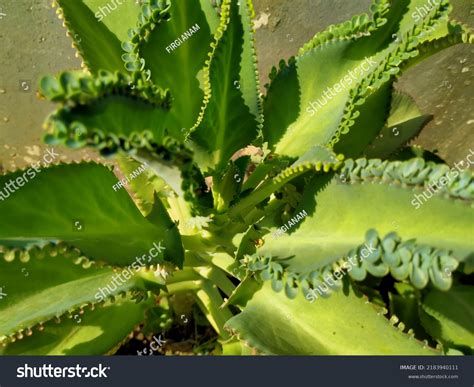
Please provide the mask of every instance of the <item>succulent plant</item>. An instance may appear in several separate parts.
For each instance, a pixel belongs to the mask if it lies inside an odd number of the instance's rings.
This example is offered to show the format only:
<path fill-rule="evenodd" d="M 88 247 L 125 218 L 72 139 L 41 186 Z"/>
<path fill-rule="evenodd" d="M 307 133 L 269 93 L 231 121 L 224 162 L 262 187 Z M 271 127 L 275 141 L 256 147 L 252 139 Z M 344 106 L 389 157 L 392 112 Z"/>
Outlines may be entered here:
<path fill-rule="evenodd" d="M 140 324 L 152 325 L 158 297 L 190 292 L 220 339 L 221 354 L 419 354 L 472 353 L 474 337 L 469 327 L 473 318 L 473 173 L 466 168 L 455 170 L 444 164 L 435 154 L 407 146 L 431 118 L 422 114 L 411 97 L 395 89 L 394 83 L 406 70 L 448 46 L 473 42 L 472 30 L 450 18 L 451 4 L 442 0 L 422 17 L 412 17 L 425 0 L 374 1 L 369 12 L 316 34 L 296 55 L 272 70 L 265 94 L 261 94 L 252 21 L 254 14 L 252 1 L 168 0 L 129 1 L 111 10 L 104 0 L 54 0 L 54 4 L 83 60 L 83 71 L 68 71 L 41 79 L 40 94 L 59 106 L 46 120 L 45 142 L 52 146 L 91 147 L 113 160 L 121 171 L 117 178 L 110 166 L 91 162 L 61 163 L 41 169 L 31 180 L 0 202 L 0 284 L 7 295 L 0 301 L 0 338 L 3 354 L 113 354 Z M 28 173 L 21 170 L 0 175 L 0 187 Z M 427 189 L 432 196 L 415 208 L 413 200 Z M 433 190 L 442 177 L 447 183 Z"/>

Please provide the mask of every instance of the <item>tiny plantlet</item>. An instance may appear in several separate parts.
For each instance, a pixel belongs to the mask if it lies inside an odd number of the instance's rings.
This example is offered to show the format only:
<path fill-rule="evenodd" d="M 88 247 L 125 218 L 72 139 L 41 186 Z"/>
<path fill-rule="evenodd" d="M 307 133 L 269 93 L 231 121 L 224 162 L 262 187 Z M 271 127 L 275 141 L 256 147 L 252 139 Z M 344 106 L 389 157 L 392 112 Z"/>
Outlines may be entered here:
<path fill-rule="evenodd" d="M 472 354 L 474 309 L 472 220 L 474 216 L 474 176 L 467 167 L 434 193 L 417 212 L 410 202 L 451 169 L 435 154 L 409 145 L 431 117 L 422 113 L 412 98 L 397 88 L 397 80 L 411 68 L 444 49 L 459 44 L 473 44 L 472 30 L 449 17 L 453 6 L 446 0 L 431 1 L 425 7 L 422 0 L 374 0 L 369 11 L 318 33 L 293 56 L 272 69 L 268 85 L 260 86 L 253 26 L 254 12 L 252 0 L 191 0 L 103 1 L 101 8 L 92 7 L 97 1 L 53 0 L 83 62 L 83 70 L 43 76 L 39 84 L 41 97 L 58 105 L 46 119 L 44 141 L 55 149 L 96 149 L 104 158 L 104 163 L 54 161 L 0 204 L 0 353 L 6 355 L 90 355 L 113 354 L 132 339 L 139 343 L 137 355 L 160 353 L 172 346 L 167 330 L 171 325 L 187 331 L 205 325 L 215 338 L 205 353 L 291 355 L 411 355 Z M 0 174 L 0 190 L 25 172 L 19 170 Z"/>

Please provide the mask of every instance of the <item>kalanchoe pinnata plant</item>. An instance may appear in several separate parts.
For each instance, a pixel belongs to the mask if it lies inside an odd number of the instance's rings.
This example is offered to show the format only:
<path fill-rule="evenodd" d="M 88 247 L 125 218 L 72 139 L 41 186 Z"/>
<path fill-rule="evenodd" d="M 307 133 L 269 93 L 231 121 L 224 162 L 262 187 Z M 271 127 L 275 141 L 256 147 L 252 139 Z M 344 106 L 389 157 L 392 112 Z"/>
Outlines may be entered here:
<path fill-rule="evenodd" d="M 394 89 L 394 83 L 406 70 L 448 46 L 474 42 L 470 29 L 449 18 L 451 6 L 447 0 L 438 1 L 422 19 L 412 15 L 426 0 L 375 0 L 369 11 L 315 35 L 296 55 L 272 70 L 265 94 L 261 95 L 252 25 L 253 10 L 251 1 L 170 0 L 128 1 L 98 21 L 94 13 L 106 0 L 54 0 L 58 12 L 83 59 L 83 71 L 68 71 L 41 79 L 40 94 L 59 107 L 46 121 L 48 145 L 75 148 L 91 147 L 116 160 L 121 170 L 119 178 L 105 165 L 93 163 L 58 164 L 45 169 L 8 199 L 0 202 L 0 282 L 8 296 L 0 301 L 0 338 L 3 354 L 113 354 L 137 326 L 153 327 L 157 297 L 191 293 L 219 337 L 221 353 L 312 354 L 412 354 L 472 353 L 473 341 L 472 233 L 474 182 L 470 170 L 453 172 L 434 154 L 406 146 L 432 117 L 422 114 L 410 97 Z M 416 209 L 412 200 L 448 174 L 449 180 Z M 0 176 L 0 186 L 24 172 L 18 171 Z M 132 175 L 125 187 L 117 188 L 117 180 Z"/>

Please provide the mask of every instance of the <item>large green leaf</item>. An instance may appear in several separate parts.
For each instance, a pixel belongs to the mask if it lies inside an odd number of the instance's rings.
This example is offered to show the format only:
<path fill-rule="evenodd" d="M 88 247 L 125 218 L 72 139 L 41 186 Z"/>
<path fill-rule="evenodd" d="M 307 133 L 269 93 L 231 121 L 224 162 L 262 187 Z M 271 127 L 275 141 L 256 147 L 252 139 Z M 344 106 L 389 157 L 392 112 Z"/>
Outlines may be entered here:
<path fill-rule="evenodd" d="M 362 105 L 358 108 L 359 116 L 353 120 L 354 123 L 348 132 L 344 134 L 338 142 L 334 146 L 335 153 L 342 153 L 345 157 L 350 158 L 360 157 L 365 149 L 370 143 L 380 132 L 386 122 L 390 107 L 390 102 L 393 97 L 393 90 L 391 82 L 387 82 L 376 91 L 367 97 Z"/>
<path fill-rule="evenodd" d="M 11 260 L 11 254 L 8 250 L 0 255 L 0 280 L 3 292 L 7 294 L 0 302 L 0 340 L 2 341 L 8 337 L 25 335 L 35 326 L 54 318 L 64 316 L 68 313 L 73 314 L 79 314 L 82 307 L 91 306 L 118 294 L 136 289 L 144 289 L 145 284 L 143 279 L 135 273 L 137 268 L 132 268 L 127 279 L 123 276 L 119 277 L 117 272 L 111 268 L 85 267 L 90 266 L 90 262 L 83 258 L 78 259 L 78 250 L 54 246 L 47 246 L 41 250 L 33 249 L 25 253 L 13 253 L 21 256 Z M 72 258 L 77 259 L 75 263 Z"/>
<path fill-rule="evenodd" d="M 446 292 L 435 290 L 430 291 L 423 300 L 421 306 L 422 311 L 421 320 L 422 324 L 429 333 L 434 337 L 449 345 L 462 346 L 467 346 L 474 350 L 474 290 L 472 286 L 462 285 L 458 285 Z"/>
<path fill-rule="evenodd" d="M 101 69 L 126 72 L 121 57 L 124 52 L 121 48 L 121 42 L 127 38 L 127 29 L 135 27 L 140 8 L 137 2 L 129 0 L 121 2 L 106 0 L 54 0 L 59 6 L 59 12 L 65 20 L 66 25 L 76 45 L 88 68 L 95 73 Z"/>
<path fill-rule="evenodd" d="M 204 106 L 198 122 L 193 130 L 192 137 L 195 144 L 196 159 L 199 165 L 203 170 L 216 169 L 220 168 L 227 163 L 234 152 L 248 145 L 257 135 L 258 124 L 260 119 L 260 102 L 258 96 L 258 79 L 253 43 L 253 35 L 248 23 L 252 9 L 250 3 L 243 1 L 230 0 L 223 2 L 221 24 L 216 35 L 216 41 L 210 57 L 209 63 L 204 72 L 204 80 L 206 93 Z"/>
<path fill-rule="evenodd" d="M 402 93 L 395 93 L 391 105 L 390 115 L 387 120 L 386 124 L 380 132 L 380 134 L 366 150 L 365 155 L 369 158 L 387 158 L 416 136 L 431 119 L 431 115 L 422 115 L 413 99 L 407 95 Z"/>
<path fill-rule="evenodd" d="M 348 286 L 345 292 L 340 292 L 327 299 L 319 299 L 310 305 L 301 294 L 294 300 L 290 300 L 283 295 L 275 293 L 267 283 L 261 290 L 257 291 L 241 313 L 229 320 L 225 327 L 235 333 L 250 346 L 266 354 L 285 355 L 433 355 L 437 353 L 395 327 L 371 304 L 363 297 L 356 295 L 352 287 Z"/>
<path fill-rule="evenodd" d="M 171 221 L 161 202 L 156 199 L 152 213 L 147 218 L 143 217 L 125 189 L 117 185 L 118 179 L 107 167 L 93 163 L 83 164 L 59 165 L 36 171 L 32 169 L 26 172 L 20 171 L 0 177 L 0 187 L 4 187 L 9 181 L 22 177 L 29 182 L 0 202 L 0 245 L 15 247 L 43 241 L 64 241 L 78 248 L 91 259 L 103 260 L 110 263 L 124 265 L 132 262 L 136 256 L 147 255 L 154 243 L 161 243 L 165 249 L 155 258 L 150 258 L 150 262 L 154 263 L 165 260 L 181 266 L 183 261 L 183 250 L 176 224 Z"/>
<path fill-rule="evenodd" d="M 130 189 L 138 206 L 144 215 L 149 214 L 152 209 L 155 198 L 155 191 L 164 203 L 173 193 L 173 192 L 169 185 L 162 179 L 154 174 L 151 168 L 146 168 L 142 173 L 132 180 L 130 182 Z M 122 173 L 126 176 L 133 175 L 135 171 L 140 170 L 143 164 L 125 155 L 118 155 L 116 159 Z"/>
<path fill-rule="evenodd" d="M 466 171 L 457 177 L 451 176 L 451 183 L 446 189 L 429 199 L 422 199 L 422 205 L 415 206 L 416 196 L 428 191 L 428 184 L 436 181 L 450 170 L 447 166 L 426 163 L 420 159 L 415 159 L 405 162 L 382 162 L 378 160 L 359 159 L 355 162 L 348 159 L 342 169 L 342 177 L 316 176 L 308 186 L 301 204 L 296 213 L 304 210 L 310 215 L 301 222 L 295 225 L 285 234 L 275 239 L 272 232 L 265 237 L 265 245 L 259 250 L 259 254 L 271 254 L 280 258 L 295 257 L 290 264 L 291 268 L 299 272 L 307 272 L 338 260 L 364 242 L 366 232 L 370 229 L 375 229 L 382 237 L 395 230 L 404 242 L 415 238 L 417 244 L 452 251 L 454 256 L 462 262 L 474 251 L 472 219 L 474 215 L 472 204 L 472 173 Z M 462 196 L 456 196 L 457 189 L 464 189 Z M 443 196 L 454 195 L 450 200 Z"/>
<path fill-rule="evenodd" d="M 274 71 L 271 84 L 265 102 L 265 113 L 264 134 L 276 153 L 296 157 L 302 154 L 315 144 L 327 145 L 341 142 L 340 147 L 344 148 L 345 136 L 352 129 L 358 133 L 346 138 L 350 142 L 357 138 L 369 139 L 375 137 L 386 118 L 390 101 L 390 93 L 379 94 L 375 99 L 369 97 L 392 79 L 400 71 L 400 65 L 417 54 L 416 48 L 418 41 L 416 36 L 424 33 L 426 38 L 428 27 L 437 23 L 443 23 L 449 10 L 445 3 L 433 7 L 433 11 L 423 19 L 417 20 L 411 17 L 411 12 L 418 6 L 422 6 L 423 0 L 391 2 L 391 8 L 387 11 L 387 1 L 373 6 L 374 13 L 373 20 L 366 15 L 362 15 L 326 33 L 319 34 L 303 49 L 295 60 L 290 60 L 288 66 L 282 64 L 279 72 Z M 371 101 L 373 108 L 359 109 L 367 101 Z M 360 120 L 358 127 L 351 128 Z M 374 115 L 373 121 L 369 118 Z"/>
<path fill-rule="evenodd" d="M 40 81 L 41 93 L 48 99 L 55 102 L 61 102 L 63 106 L 55 113 L 49 117 L 47 124 L 49 132 L 46 136 L 45 141 L 50 144 L 64 144 L 73 148 L 79 148 L 87 145 L 99 148 L 102 153 L 108 155 L 115 153 L 119 148 L 128 152 L 138 148 L 146 148 L 150 149 L 157 144 L 161 144 L 166 133 L 165 120 L 169 111 L 168 107 L 169 97 L 168 93 L 155 86 L 147 84 L 142 80 L 138 80 L 133 86 L 129 77 L 117 72 L 113 73 L 101 69 L 96 77 L 79 72 L 64 72 L 55 77 L 45 77 Z"/>
<path fill-rule="evenodd" d="M 149 1 L 125 0 L 115 0 L 116 6 L 114 8 L 114 1 L 110 0 L 81 0 L 90 10 L 94 11 L 94 15 L 98 22 L 103 23 L 111 32 L 115 34 L 122 43 L 128 39 L 128 29 L 136 27 L 138 16 L 143 7 L 144 6 L 140 5 Z M 68 0 L 58 0 L 63 3 L 67 2 L 70 3 L 74 3 L 74 5 L 68 4 L 68 6 L 77 6 L 77 1 Z"/>
<path fill-rule="evenodd" d="M 349 100 L 349 88 L 342 89 L 329 100 L 322 95 L 327 87 L 331 87 L 364 62 L 368 54 L 362 53 L 357 49 L 350 51 L 352 41 L 338 41 L 315 49 L 298 58 L 286 68 L 280 71 L 278 77 L 290 78 L 292 86 L 288 88 L 286 82 L 280 80 L 272 84 L 270 88 L 264 104 L 265 110 L 264 135 L 278 154 L 297 157 L 303 154 L 312 146 L 319 144 L 324 145 L 329 144 L 335 134 L 344 115 L 346 104 Z M 322 96 L 320 103 L 324 105 L 316 113 L 311 114 L 314 110 L 309 105 Z M 285 112 L 289 112 L 291 118 L 281 117 Z M 380 60 L 376 58 L 372 66 L 377 65 Z M 297 91 L 298 95 L 291 95 L 289 91 Z M 290 105 L 279 111 L 280 105 Z M 359 81 L 370 73 L 366 71 Z M 350 78 L 352 84 L 355 81 Z M 338 62 L 338 66 L 333 65 Z"/>
<path fill-rule="evenodd" d="M 181 138 L 187 134 L 196 121 L 204 98 L 204 92 L 202 88 L 202 71 L 211 48 L 211 42 L 218 25 L 218 18 L 217 13 L 208 0 L 182 1 L 172 1 L 168 10 L 169 17 L 166 22 L 158 23 L 149 23 L 146 36 L 143 32 L 136 36 L 137 42 L 129 44 L 135 54 L 143 61 L 146 77 L 161 87 L 170 89 L 173 97 L 172 107 L 167 119 L 166 125 L 175 136 Z M 142 14 L 144 20 L 148 14 Z"/>
<path fill-rule="evenodd" d="M 133 330 L 137 324 L 141 323 L 145 318 L 145 309 L 150 306 L 150 302 L 137 303 L 127 299 L 112 303 L 108 303 L 92 311 L 88 311 L 83 314 L 75 314 L 70 318 L 64 318 L 59 325 L 53 321 L 45 323 L 41 332 L 35 332 L 30 336 L 26 336 L 5 347 L 0 353 L 4 355 L 65 355 L 69 356 L 86 355 L 102 355 L 112 353 L 116 350 Z"/>
<path fill-rule="evenodd" d="M 408 328 L 413 329 L 416 337 L 420 339 L 428 339 L 428 335 L 421 324 L 419 312 L 419 301 L 418 294 L 415 288 L 409 284 L 401 282 L 397 282 L 394 286 L 399 294 L 389 293 L 390 303 L 390 314 L 398 317 Z"/>
<path fill-rule="evenodd" d="M 443 50 L 452 46 L 462 43 L 473 44 L 474 42 L 474 36 L 472 28 L 456 21 L 450 20 L 448 24 L 438 24 L 433 34 L 422 39 L 423 43 L 418 47 L 419 55 L 411 59 L 406 63 L 405 67 L 411 67 L 421 62 Z"/>

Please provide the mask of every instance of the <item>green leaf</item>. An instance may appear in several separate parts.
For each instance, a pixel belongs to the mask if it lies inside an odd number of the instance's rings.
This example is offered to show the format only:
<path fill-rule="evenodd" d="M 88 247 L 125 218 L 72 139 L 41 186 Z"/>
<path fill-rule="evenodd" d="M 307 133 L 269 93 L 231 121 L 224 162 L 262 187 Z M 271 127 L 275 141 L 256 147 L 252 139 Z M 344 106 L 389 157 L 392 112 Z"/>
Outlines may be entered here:
<path fill-rule="evenodd" d="M 135 274 L 134 269 L 130 275 L 118 277 L 116 271 L 111 268 L 90 267 L 91 263 L 79 254 L 76 249 L 65 249 L 61 246 L 49 245 L 42 249 L 32 249 L 18 258 L 11 260 L 9 252 L 5 252 L 0 255 L 0 281 L 3 291 L 7 296 L 3 298 L 0 304 L 0 341 L 14 337 L 28 335 L 32 328 L 56 317 L 63 318 L 67 313 L 79 314 L 81 309 L 122 293 L 127 293 L 134 289 L 144 289 L 145 284 L 141 277 Z M 75 263 L 70 259 L 75 257 Z"/>
<path fill-rule="evenodd" d="M 355 118 L 350 118 L 349 121 L 354 121 L 354 123 L 348 132 L 340 137 L 339 141 L 334 144 L 334 152 L 342 154 L 347 158 L 353 158 L 360 157 L 370 143 L 379 133 L 386 123 L 389 112 L 390 103 L 393 93 L 392 82 L 387 82 L 376 91 L 367 97 L 362 105 L 358 109 L 359 116 Z"/>
<path fill-rule="evenodd" d="M 434 337 L 449 345 L 462 346 L 467 346 L 474 350 L 474 330 L 473 326 L 474 316 L 474 290 L 472 286 L 467 286 L 459 285 L 452 288 L 447 292 L 436 290 L 430 291 L 423 300 L 421 304 L 421 308 L 427 315 L 421 314 L 421 323 L 430 334 Z"/>
<path fill-rule="evenodd" d="M 391 105 L 390 115 L 385 126 L 380 132 L 380 134 L 368 148 L 364 154 L 369 158 L 380 158 L 385 159 L 398 150 L 416 136 L 433 117 L 429 115 L 422 115 L 415 102 L 411 97 L 405 94 L 396 92 L 394 94 Z"/>
<path fill-rule="evenodd" d="M 164 136 L 164 129 L 160 124 L 167 112 L 163 109 L 156 108 L 145 101 L 134 100 L 130 97 L 117 95 L 98 100 L 88 105 L 69 110 L 60 110 L 53 118 L 52 124 L 53 133 L 57 134 L 67 124 L 67 130 L 70 134 L 64 143 L 71 148 L 78 148 L 86 145 L 90 138 L 93 146 L 99 149 L 103 155 L 107 156 L 113 154 L 120 148 L 127 151 L 152 143 L 160 143 Z M 74 138 L 79 130 L 88 137 L 86 141 Z M 52 144 L 61 143 L 55 140 Z M 51 144 L 47 137 L 46 141 Z"/>
<path fill-rule="evenodd" d="M 128 40 L 128 30 L 136 26 L 138 17 L 140 12 L 143 7 L 140 3 L 144 1 L 128 0 L 81 0 L 90 10 L 94 11 L 94 15 L 98 22 L 104 24 L 110 31 L 114 33 L 121 42 Z M 74 0 L 59 0 L 59 1 L 72 3 Z M 114 8 L 114 2 L 116 6 Z"/>
<path fill-rule="evenodd" d="M 390 314 L 398 317 L 406 325 L 407 329 L 412 329 L 419 340 L 424 340 L 429 338 L 426 332 L 421 324 L 418 310 L 419 308 L 419 302 L 415 288 L 408 284 L 399 282 L 394 285 L 399 294 L 389 293 L 390 301 Z"/>
<path fill-rule="evenodd" d="M 168 196 L 172 194 L 172 190 L 166 183 L 164 180 L 154 174 L 151 170 L 147 168 L 132 180 L 130 182 L 130 188 L 134 195 L 136 200 L 135 201 L 145 216 L 151 212 L 155 198 L 155 192 L 164 203 L 167 200 Z M 135 176 L 142 168 L 144 164 L 124 155 L 117 155 L 117 162 L 124 176 Z"/>
<path fill-rule="evenodd" d="M 222 343 L 222 353 L 216 353 L 225 356 L 248 356 L 255 355 L 251 348 L 247 346 L 235 337 L 227 341 Z"/>
<path fill-rule="evenodd" d="M 446 163 L 440 156 L 433 152 L 428 151 L 417 145 L 412 145 L 414 146 L 410 146 L 402 148 L 392 155 L 391 155 L 389 159 L 392 160 L 406 161 L 415 158 L 421 158 L 426 161 L 430 161 L 439 164 L 444 164 Z"/>
<path fill-rule="evenodd" d="M 260 164 L 257 165 L 255 169 L 250 175 L 247 180 L 244 181 L 242 187 L 242 191 L 251 190 L 259 186 L 270 174 L 276 174 L 280 171 L 285 167 L 289 165 L 287 160 L 282 160 L 275 158 L 270 160 L 266 160 Z"/>
<path fill-rule="evenodd" d="M 242 178 L 241 179 L 242 172 L 235 163 L 231 162 L 226 168 L 213 176 L 213 180 L 212 191 L 215 210 L 222 213 L 227 209 L 232 201 L 238 194 L 240 190 Z"/>
<path fill-rule="evenodd" d="M 252 32 L 247 24 L 251 10 L 248 3 L 244 1 L 229 0 L 224 2 L 222 9 L 221 23 L 217 33 L 213 51 L 210 56 L 209 64 L 204 71 L 205 103 L 198 121 L 193 130 L 192 137 L 195 144 L 196 160 L 202 170 L 219 169 L 224 166 L 235 152 L 248 145 L 257 135 L 258 123 L 261 118 L 259 113 L 260 109 L 257 87 L 258 85 Z"/>
<path fill-rule="evenodd" d="M 342 156 L 337 156 L 330 150 L 325 147 L 314 146 L 288 167 L 280 171 L 276 176 L 272 175 L 261 183 L 252 193 L 241 200 L 237 204 L 230 208 L 228 213 L 231 218 L 239 217 L 251 210 L 256 205 L 272 195 L 275 192 L 283 187 L 291 181 L 307 173 L 322 172 L 327 172 L 336 170 L 340 167 Z"/>
<path fill-rule="evenodd" d="M 223 306 L 234 305 L 240 308 L 240 309 L 244 309 L 247 303 L 252 297 L 255 292 L 259 290 L 262 286 L 261 282 L 260 282 L 249 276 L 246 276 L 230 296 Z"/>
<path fill-rule="evenodd" d="M 438 25 L 434 34 L 429 37 L 425 37 L 422 44 L 418 47 L 419 55 L 411 59 L 406 63 L 405 68 L 410 68 L 443 50 L 452 46 L 463 43 L 470 44 L 474 44 L 474 35 L 471 27 L 462 24 L 456 21 L 451 20 L 446 25 Z"/>
<path fill-rule="evenodd" d="M 195 123 L 200 111 L 204 95 L 202 88 L 202 72 L 211 47 L 212 35 L 218 27 L 218 16 L 208 0 L 197 0 L 190 4 L 185 1 L 172 1 L 168 10 L 169 17 L 166 22 L 155 23 L 151 22 L 143 28 L 149 33 L 140 32 L 129 43 L 140 60 L 144 60 L 144 67 L 143 71 L 154 84 L 170 89 L 173 96 L 172 106 L 165 125 L 177 138 L 183 138 Z M 146 21 L 146 14 L 142 14 Z"/>
<path fill-rule="evenodd" d="M 114 353 L 135 327 L 145 319 L 145 309 L 151 306 L 152 302 L 146 302 L 136 303 L 128 298 L 127 299 L 105 304 L 92 311 L 87 311 L 83 314 L 76 313 L 70 318 L 64 318 L 59 325 L 53 321 L 45 323 L 41 332 L 33 332 L 31 336 L 26 336 L 6 346 L 0 353 L 7 356 L 16 355 L 65 355 L 69 356 L 86 355 L 102 355 Z"/>
<path fill-rule="evenodd" d="M 21 177 L 28 182 L 0 203 L 0 212 L 2 216 L 0 223 L 0 245 L 12 247 L 47 241 L 64 241 L 78 248 L 91 259 L 104 261 L 114 264 L 123 265 L 131 263 L 138 255 L 148 254 L 154 243 L 161 243 L 165 249 L 155 258 L 149 257 L 150 262 L 156 263 L 165 260 L 181 266 L 184 258 L 179 234 L 176 226 L 170 219 L 159 199 L 155 201 L 153 211 L 146 219 L 142 216 L 125 189 L 117 185 L 118 178 L 104 166 L 92 163 L 73 165 L 60 165 L 38 170 L 20 171 L 0 177 L 0 187 L 4 187 L 9 181 L 17 180 Z"/>
<path fill-rule="evenodd" d="M 140 7 L 134 1 L 116 2 L 118 0 L 55 0 L 54 4 L 59 5 L 58 12 L 64 19 L 65 24 L 88 68 L 95 74 L 102 69 L 125 72 L 124 64 L 121 57 L 124 52 L 121 47 L 121 42 L 126 39 L 128 28 L 135 27 Z"/>
<path fill-rule="evenodd" d="M 388 320 L 363 297 L 357 295 L 349 285 L 344 293 L 340 292 L 327 299 L 319 299 L 310 305 L 301 294 L 295 299 L 290 300 L 283 295 L 275 293 L 268 283 L 247 303 L 246 309 L 226 323 L 226 328 L 239 335 L 239 338 L 258 350 L 266 354 L 277 355 L 433 355 L 437 353 L 390 324 Z"/>
<path fill-rule="evenodd" d="M 468 191 L 473 178 L 471 172 L 465 171 L 464 175 L 452 176 L 450 186 L 440 191 L 421 205 L 416 206 L 416 196 L 427 190 L 427 185 L 435 181 L 450 170 L 447 166 L 426 163 L 419 158 L 404 162 L 382 162 L 378 160 L 355 160 L 347 160 L 341 170 L 343 177 L 315 176 L 305 192 L 302 202 L 295 213 L 305 210 L 309 215 L 303 221 L 295 225 L 284 235 L 278 238 L 273 238 L 271 233 L 264 237 L 265 245 L 257 251 L 261 255 L 270 254 L 281 258 L 296 257 L 289 262 L 292 270 L 303 273 L 331 263 L 338 260 L 363 243 L 366 232 L 370 229 L 376 229 L 379 235 L 385 236 L 394 230 L 405 241 L 416 238 L 416 243 L 450 251 L 457 260 L 464 261 L 473 251 L 474 247 L 471 236 L 473 211 L 472 196 Z M 465 201 L 455 197 L 448 199 L 444 195 L 454 194 L 453 187 L 462 186 L 466 193 Z"/>
<path fill-rule="evenodd" d="M 224 325 L 233 315 L 227 307 L 220 308 L 224 301 L 217 287 L 210 280 L 203 280 L 200 285 L 200 289 L 196 291 L 195 297 L 198 304 L 209 322 L 214 329 L 222 338 L 227 339 L 229 334 L 224 329 Z"/>
<path fill-rule="evenodd" d="M 375 98 L 369 98 L 372 94 L 391 81 L 400 70 L 400 65 L 417 54 L 417 36 L 423 33 L 428 36 L 425 30 L 431 25 L 443 20 L 450 9 L 440 4 L 426 18 L 416 21 L 409 12 L 422 4 L 421 0 L 411 1 L 408 8 L 404 2 L 392 3 L 387 15 L 386 4 L 374 6 L 376 11 L 371 21 L 347 26 L 348 32 L 338 37 L 339 33 L 327 33 L 334 38 L 316 36 L 289 65 L 280 64 L 280 72 L 274 70 L 271 75 L 272 81 L 265 100 L 265 112 L 264 135 L 277 154 L 295 157 L 302 155 L 313 145 L 332 145 L 341 142 L 339 151 L 344 148 L 350 149 L 349 143 L 358 138 L 355 133 L 345 139 L 350 130 L 356 131 L 367 142 L 366 136 L 372 139 L 385 120 L 384 114 L 390 101 L 390 93 L 383 92 Z M 374 108 L 359 109 L 369 99 Z M 376 110 L 376 116 L 371 126 L 365 125 Z M 358 120 L 362 123 L 357 127 L 352 128 Z M 393 35 L 398 35 L 399 40 L 395 41 Z"/>
<path fill-rule="evenodd" d="M 342 155 L 338 157 L 336 155 L 331 149 L 318 145 L 311 148 L 304 154 L 295 161 L 290 167 L 295 167 L 301 165 L 303 165 L 309 162 L 315 164 L 321 163 L 328 164 L 326 163 L 336 164 L 342 159 Z"/>
<path fill-rule="evenodd" d="M 280 64 L 280 71 L 273 81 L 268 91 L 264 104 L 265 119 L 263 131 L 266 139 L 277 154 L 298 157 L 305 153 L 311 146 L 319 144 L 324 145 L 328 144 L 338 127 L 343 115 L 346 102 L 348 98 L 348 91 L 339 93 L 317 114 L 313 118 L 307 110 L 314 97 L 319 97 L 327 86 L 331 86 L 340 79 L 341 73 L 345 70 L 344 66 L 333 66 L 334 63 L 345 63 L 340 54 L 346 52 L 350 42 L 341 42 L 330 43 L 323 48 L 316 48 L 310 53 L 290 61 L 288 65 Z"/>
<path fill-rule="evenodd" d="M 159 88 L 145 84 L 142 80 L 138 80 L 133 86 L 129 78 L 119 73 L 113 73 L 101 70 L 97 76 L 93 77 L 81 72 L 66 72 L 59 74 L 58 78 L 46 77 L 40 81 L 41 93 L 50 100 L 63 103 L 62 107 L 48 118 L 46 125 L 49 132 L 45 137 L 45 142 L 52 145 L 63 144 L 75 149 L 89 145 L 97 148 L 105 155 L 114 154 L 119 148 L 127 152 L 134 152 L 138 149 L 143 148 L 153 149 L 156 144 L 161 144 L 166 134 L 164 120 L 168 113 L 168 103 L 169 95 Z"/>

